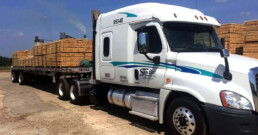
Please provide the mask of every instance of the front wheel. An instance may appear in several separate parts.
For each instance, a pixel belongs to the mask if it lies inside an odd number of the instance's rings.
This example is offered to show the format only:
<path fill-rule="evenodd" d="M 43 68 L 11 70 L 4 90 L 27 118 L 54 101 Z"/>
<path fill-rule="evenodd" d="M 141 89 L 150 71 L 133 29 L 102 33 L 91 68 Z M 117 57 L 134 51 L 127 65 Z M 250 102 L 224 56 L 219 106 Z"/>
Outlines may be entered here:
<path fill-rule="evenodd" d="M 206 126 L 203 114 L 201 111 L 201 109 L 197 104 L 195 101 L 190 98 L 186 97 L 182 97 L 176 99 L 169 105 L 167 113 L 167 123 L 169 128 L 173 135 L 206 135 Z"/>

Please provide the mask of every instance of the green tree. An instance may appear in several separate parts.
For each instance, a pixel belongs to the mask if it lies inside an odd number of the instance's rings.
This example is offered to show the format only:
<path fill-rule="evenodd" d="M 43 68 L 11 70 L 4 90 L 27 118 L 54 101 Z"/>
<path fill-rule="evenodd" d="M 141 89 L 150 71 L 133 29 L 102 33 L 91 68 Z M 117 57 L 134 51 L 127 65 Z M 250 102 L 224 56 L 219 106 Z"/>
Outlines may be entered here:
<path fill-rule="evenodd" d="M 1 56 L 0 57 L 0 66 L 11 66 L 12 64 L 12 59 L 10 58 L 5 57 Z"/>

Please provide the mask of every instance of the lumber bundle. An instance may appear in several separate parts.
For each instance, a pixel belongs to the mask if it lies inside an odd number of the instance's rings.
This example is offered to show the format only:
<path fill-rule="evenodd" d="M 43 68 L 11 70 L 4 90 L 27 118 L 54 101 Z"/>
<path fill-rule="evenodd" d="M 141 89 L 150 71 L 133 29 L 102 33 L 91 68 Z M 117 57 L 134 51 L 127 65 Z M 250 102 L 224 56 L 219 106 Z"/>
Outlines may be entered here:
<path fill-rule="evenodd" d="M 246 35 L 245 38 L 246 42 L 244 48 L 244 56 L 246 56 L 258 59 L 258 20 L 254 21 L 248 21 L 244 23 L 245 27 L 245 31 Z"/>
<path fill-rule="evenodd" d="M 13 54 L 13 66 L 22 66 L 43 67 L 74 67 L 79 66 L 80 62 L 85 59 L 89 60 L 90 62 L 92 59 L 92 40 L 76 39 L 68 38 L 70 39 L 64 39 L 48 43 L 38 43 L 34 46 L 33 46 L 31 51 L 26 50 L 24 51 L 18 51 L 14 53 Z"/>
<path fill-rule="evenodd" d="M 244 25 L 232 23 L 228 23 L 230 24 L 225 24 L 220 27 L 221 28 L 216 28 L 216 31 L 219 37 L 220 38 L 224 38 L 226 43 L 225 44 L 225 48 L 229 50 L 229 52 L 234 54 L 238 54 L 242 55 L 243 53 L 243 48 L 245 40 L 244 35 Z"/>
<path fill-rule="evenodd" d="M 24 64 L 25 60 L 24 62 L 25 57 L 26 57 L 30 54 L 32 53 L 28 50 L 23 50 L 25 51 L 19 51 L 15 52 L 12 54 L 12 58 L 13 66 L 25 65 Z"/>

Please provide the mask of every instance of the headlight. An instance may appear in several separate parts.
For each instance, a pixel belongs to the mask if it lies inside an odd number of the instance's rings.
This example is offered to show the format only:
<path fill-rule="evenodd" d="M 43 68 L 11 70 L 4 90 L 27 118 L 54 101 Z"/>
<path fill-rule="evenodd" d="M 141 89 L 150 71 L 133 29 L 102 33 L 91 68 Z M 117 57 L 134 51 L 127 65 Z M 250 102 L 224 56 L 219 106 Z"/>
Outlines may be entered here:
<path fill-rule="evenodd" d="M 252 110 L 252 106 L 249 100 L 242 96 L 236 93 L 228 91 L 222 91 L 221 94 L 220 94 L 223 106 L 231 108 L 242 109 L 248 110 Z"/>

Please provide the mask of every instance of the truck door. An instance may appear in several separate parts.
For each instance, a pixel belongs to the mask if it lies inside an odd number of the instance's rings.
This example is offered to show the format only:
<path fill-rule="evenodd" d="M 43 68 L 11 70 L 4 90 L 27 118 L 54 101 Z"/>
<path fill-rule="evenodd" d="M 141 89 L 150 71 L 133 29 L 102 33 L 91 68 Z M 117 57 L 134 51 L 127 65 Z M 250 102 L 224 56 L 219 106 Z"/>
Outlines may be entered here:
<path fill-rule="evenodd" d="M 165 78 L 166 68 L 166 56 L 167 50 L 166 43 L 164 39 L 164 36 L 160 36 L 160 34 L 164 35 L 163 34 L 159 24 L 152 23 L 151 25 L 147 25 L 144 27 L 136 30 L 137 32 L 137 41 L 139 37 L 139 33 L 144 32 L 148 33 L 149 37 L 149 50 L 146 57 L 145 55 L 140 53 L 137 48 L 134 54 L 134 58 L 135 74 L 135 84 L 139 86 L 142 86 L 151 88 L 155 88 L 159 89 L 163 86 Z M 152 60 L 149 60 L 147 57 L 148 57 L 152 59 L 156 56 L 160 56 L 160 63 L 159 65 L 155 65 Z"/>
<path fill-rule="evenodd" d="M 112 59 L 112 32 L 106 32 L 101 35 L 100 56 L 101 55 L 100 72 L 101 79 L 108 80 L 113 80 L 114 78 L 114 68 L 110 63 Z"/>

